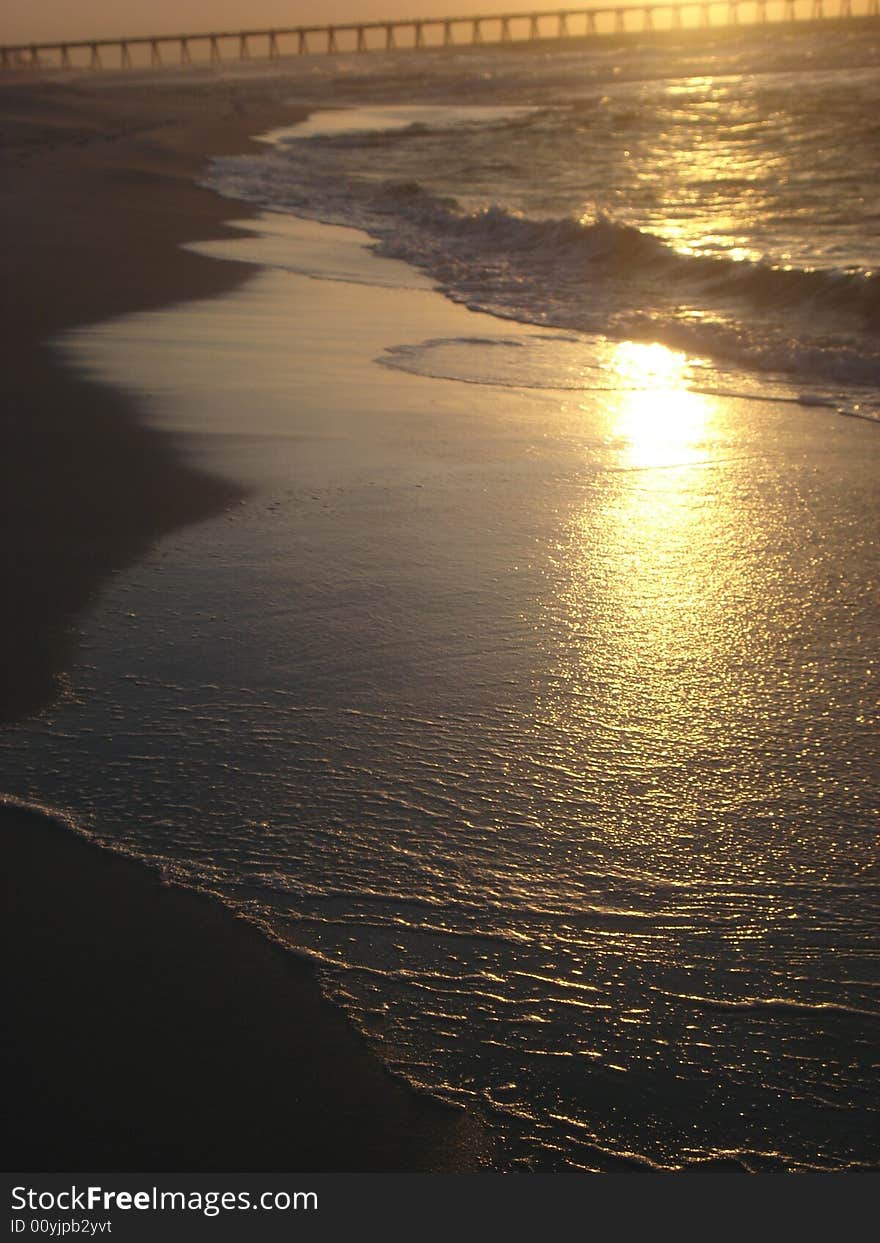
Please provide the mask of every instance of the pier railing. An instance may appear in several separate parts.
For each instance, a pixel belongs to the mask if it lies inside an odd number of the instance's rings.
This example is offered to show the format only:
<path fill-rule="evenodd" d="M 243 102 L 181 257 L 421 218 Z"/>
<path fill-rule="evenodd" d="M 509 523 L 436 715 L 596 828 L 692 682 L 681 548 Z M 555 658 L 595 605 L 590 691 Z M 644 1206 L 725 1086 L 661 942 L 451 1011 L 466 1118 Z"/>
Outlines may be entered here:
<path fill-rule="evenodd" d="M 126 69 L 167 65 L 218 64 L 225 60 L 276 59 L 297 55 L 420 49 L 633 33 L 836 18 L 873 17 L 880 15 L 880 0 L 683 0 L 677 2 L 619 5 L 432 18 L 416 18 L 265 29 L 253 29 L 19 44 L 0 47 L 0 67 L 8 69 L 101 68 Z"/>

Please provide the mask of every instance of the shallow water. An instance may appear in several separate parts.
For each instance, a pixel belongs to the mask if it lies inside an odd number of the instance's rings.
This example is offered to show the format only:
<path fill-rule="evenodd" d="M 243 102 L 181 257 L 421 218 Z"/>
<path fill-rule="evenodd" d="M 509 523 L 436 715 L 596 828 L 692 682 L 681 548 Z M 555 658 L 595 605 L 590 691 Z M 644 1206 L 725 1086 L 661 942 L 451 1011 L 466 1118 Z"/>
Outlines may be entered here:
<path fill-rule="evenodd" d="M 793 388 L 768 401 L 691 391 L 689 360 L 662 347 L 571 338 L 475 315 L 428 290 L 407 288 L 408 271 L 371 256 L 358 235 L 266 216 L 239 254 L 276 264 L 231 297 L 70 334 L 64 349 L 77 365 L 146 393 L 154 421 L 181 430 L 197 459 L 246 479 L 254 493 L 240 509 L 164 541 L 151 558 L 113 584 L 85 624 L 73 700 L 5 741 L 2 789 L 70 812 L 90 832 L 162 863 L 173 877 L 211 889 L 317 960 L 326 987 L 404 1076 L 486 1114 L 507 1162 L 551 1169 L 681 1165 L 710 1158 L 756 1168 L 849 1168 L 876 1160 L 871 1066 L 878 1013 L 873 955 L 877 652 L 871 536 L 877 525 L 876 427 L 796 404 Z M 520 356 L 559 354 L 562 374 L 578 344 L 580 373 L 603 377 L 594 391 L 521 385 Z M 429 340 L 468 356 L 468 382 L 408 373 L 396 363 Z"/>

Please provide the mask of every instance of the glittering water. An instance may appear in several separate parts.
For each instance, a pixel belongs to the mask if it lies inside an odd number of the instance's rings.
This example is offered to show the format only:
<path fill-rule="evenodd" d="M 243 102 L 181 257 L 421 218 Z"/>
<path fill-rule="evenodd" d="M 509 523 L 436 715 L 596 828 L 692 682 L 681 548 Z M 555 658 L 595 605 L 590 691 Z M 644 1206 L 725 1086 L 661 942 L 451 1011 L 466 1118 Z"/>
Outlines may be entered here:
<path fill-rule="evenodd" d="M 811 382 L 863 385 L 862 401 L 880 418 L 880 290 L 876 169 L 880 166 L 880 46 L 875 25 L 845 25 L 765 34 L 727 31 L 709 43 L 692 39 L 555 50 L 429 56 L 421 75 L 389 80 L 351 60 L 323 86 L 334 109 L 347 100 L 367 106 L 364 112 L 321 112 L 305 126 L 276 133 L 264 155 L 216 160 L 210 183 L 225 193 L 331 222 L 360 225 L 372 234 L 382 252 L 421 266 L 457 300 L 520 320 L 665 344 L 763 373 L 782 371 Z M 311 100 L 323 96 L 310 80 Z"/>
<path fill-rule="evenodd" d="M 68 339 L 76 364 L 142 391 L 155 421 L 184 431 L 200 461 L 243 477 L 253 492 L 242 508 L 165 541 L 143 565 L 117 579 L 85 625 L 73 699 L 3 740 L 2 789 L 64 809 L 101 837 L 160 862 L 176 878 L 210 888 L 317 961 L 326 987 L 396 1069 L 434 1092 L 480 1109 L 498 1136 L 504 1162 L 553 1169 L 728 1162 L 751 1169 L 850 1168 L 876 1163 L 876 900 L 878 430 L 871 420 L 838 417 L 870 401 L 870 386 L 697 350 L 623 334 L 607 281 L 581 290 L 577 323 L 551 310 L 572 305 L 536 213 L 534 180 L 519 171 L 519 201 L 505 201 L 507 241 L 474 276 L 473 203 L 465 202 L 458 267 L 442 280 L 463 301 L 484 300 L 540 328 L 473 313 L 426 288 L 449 244 L 436 215 L 441 181 L 496 133 L 499 162 L 508 158 L 511 132 L 573 123 L 508 109 L 504 116 L 423 114 L 419 131 L 316 139 L 332 210 L 379 230 L 354 173 L 358 161 L 388 173 L 436 169 L 420 233 L 398 188 L 389 211 L 403 255 L 422 270 L 369 254 L 363 235 L 267 214 L 245 239 L 207 248 L 267 269 L 230 299 L 127 319 Z M 716 217 L 713 142 L 749 144 L 773 109 L 808 108 L 803 75 L 787 94 L 763 44 L 749 75 L 675 90 L 652 60 L 650 83 L 623 65 L 635 116 L 613 127 L 615 150 L 642 151 L 630 191 L 663 166 L 665 206 L 645 198 L 635 227 L 666 240 L 735 264 L 731 246 L 780 253 L 783 186 L 748 182 L 775 202 L 710 241 L 698 221 Z M 609 68 L 604 49 L 595 62 L 479 52 L 491 84 L 472 93 L 520 95 L 517 108 Z M 810 265 L 833 260 L 860 280 L 871 235 L 852 195 L 817 231 Z M 693 160 L 672 174 L 657 154 L 658 101 L 703 118 L 694 148 L 712 147 L 699 193 Z M 555 222 L 594 171 L 584 149 L 541 201 Z M 222 176 L 290 179 L 289 148 L 225 167 Z M 615 307 L 675 320 L 624 270 Z M 846 308 L 834 344 L 870 365 L 868 328 Z M 343 63 L 333 71 L 359 96 L 394 94 L 373 69 Z M 548 280 L 535 284 L 509 246 L 510 231 L 532 226 L 532 251 Z M 423 103 L 436 105 L 465 61 L 439 57 Z M 622 107 L 618 95 L 589 113 L 604 118 Z M 704 281 L 705 317 L 723 314 Z M 313 75 L 306 84 L 319 100 L 330 79 Z M 301 184 L 312 194 L 315 171 L 306 155 Z M 553 163 L 532 132 L 524 147 Z M 740 302 L 736 330 L 755 330 Z M 516 177 L 484 169 L 509 190 Z M 681 151 L 681 127 L 662 140 Z"/>

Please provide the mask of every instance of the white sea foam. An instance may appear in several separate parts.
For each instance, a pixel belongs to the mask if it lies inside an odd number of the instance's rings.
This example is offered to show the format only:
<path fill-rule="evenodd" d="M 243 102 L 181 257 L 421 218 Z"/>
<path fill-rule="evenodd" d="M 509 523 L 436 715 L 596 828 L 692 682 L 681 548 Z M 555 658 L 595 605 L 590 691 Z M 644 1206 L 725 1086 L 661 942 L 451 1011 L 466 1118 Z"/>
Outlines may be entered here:
<path fill-rule="evenodd" d="M 862 170 L 869 166 L 877 137 L 869 119 L 880 105 L 876 73 L 853 66 L 847 38 L 836 49 L 822 47 L 823 68 L 805 79 L 786 68 L 734 79 L 677 80 L 675 54 L 667 78 L 602 82 L 602 93 L 570 91 L 570 76 L 579 62 L 585 78 L 604 72 L 592 52 L 572 53 L 549 68 L 521 54 L 498 53 L 481 98 L 474 93 L 467 60 L 437 68 L 447 90 L 464 97 L 465 103 L 440 103 L 430 73 L 415 103 L 409 78 L 406 102 L 376 103 L 369 95 L 380 79 L 360 71 L 346 80 L 350 106 L 318 111 L 303 125 L 269 135 L 272 149 L 266 155 L 219 160 L 210 183 L 228 195 L 369 232 L 381 253 L 421 269 L 457 301 L 504 317 L 622 339 L 656 341 L 747 370 L 867 389 L 841 399 L 842 410 L 872 419 L 880 406 L 880 277 L 876 273 L 876 222 L 847 154 L 857 133 Z M 817 167 L 807 189 L 801 172 L 805 160 Z M 392 101 L 399 85 L 384 84 Z"/>

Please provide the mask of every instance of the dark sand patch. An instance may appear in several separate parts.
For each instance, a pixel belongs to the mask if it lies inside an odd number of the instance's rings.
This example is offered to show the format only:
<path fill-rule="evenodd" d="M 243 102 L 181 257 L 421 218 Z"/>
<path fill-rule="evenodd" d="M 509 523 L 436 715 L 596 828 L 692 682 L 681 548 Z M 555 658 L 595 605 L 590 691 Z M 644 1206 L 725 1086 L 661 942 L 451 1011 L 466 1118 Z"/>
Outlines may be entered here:
<path fill-rule="evenodd" d="M 6 996 L 12 1001 L 7 1050 L 11 1152 L 5 1168 L 37 1171 L 293 1171 L 453 1171 L 474 1168 L 487 1147 L 481 1129 L 468 1115 L 412 1091 L 389 1075 L 339 1010 L 325 1001 L 307 963 L 274 945 L 210 897 L 163 884 L 141 863 L 99 848 L 40 815 L 7 807 L 4 813 L 9 961 Z"/>

